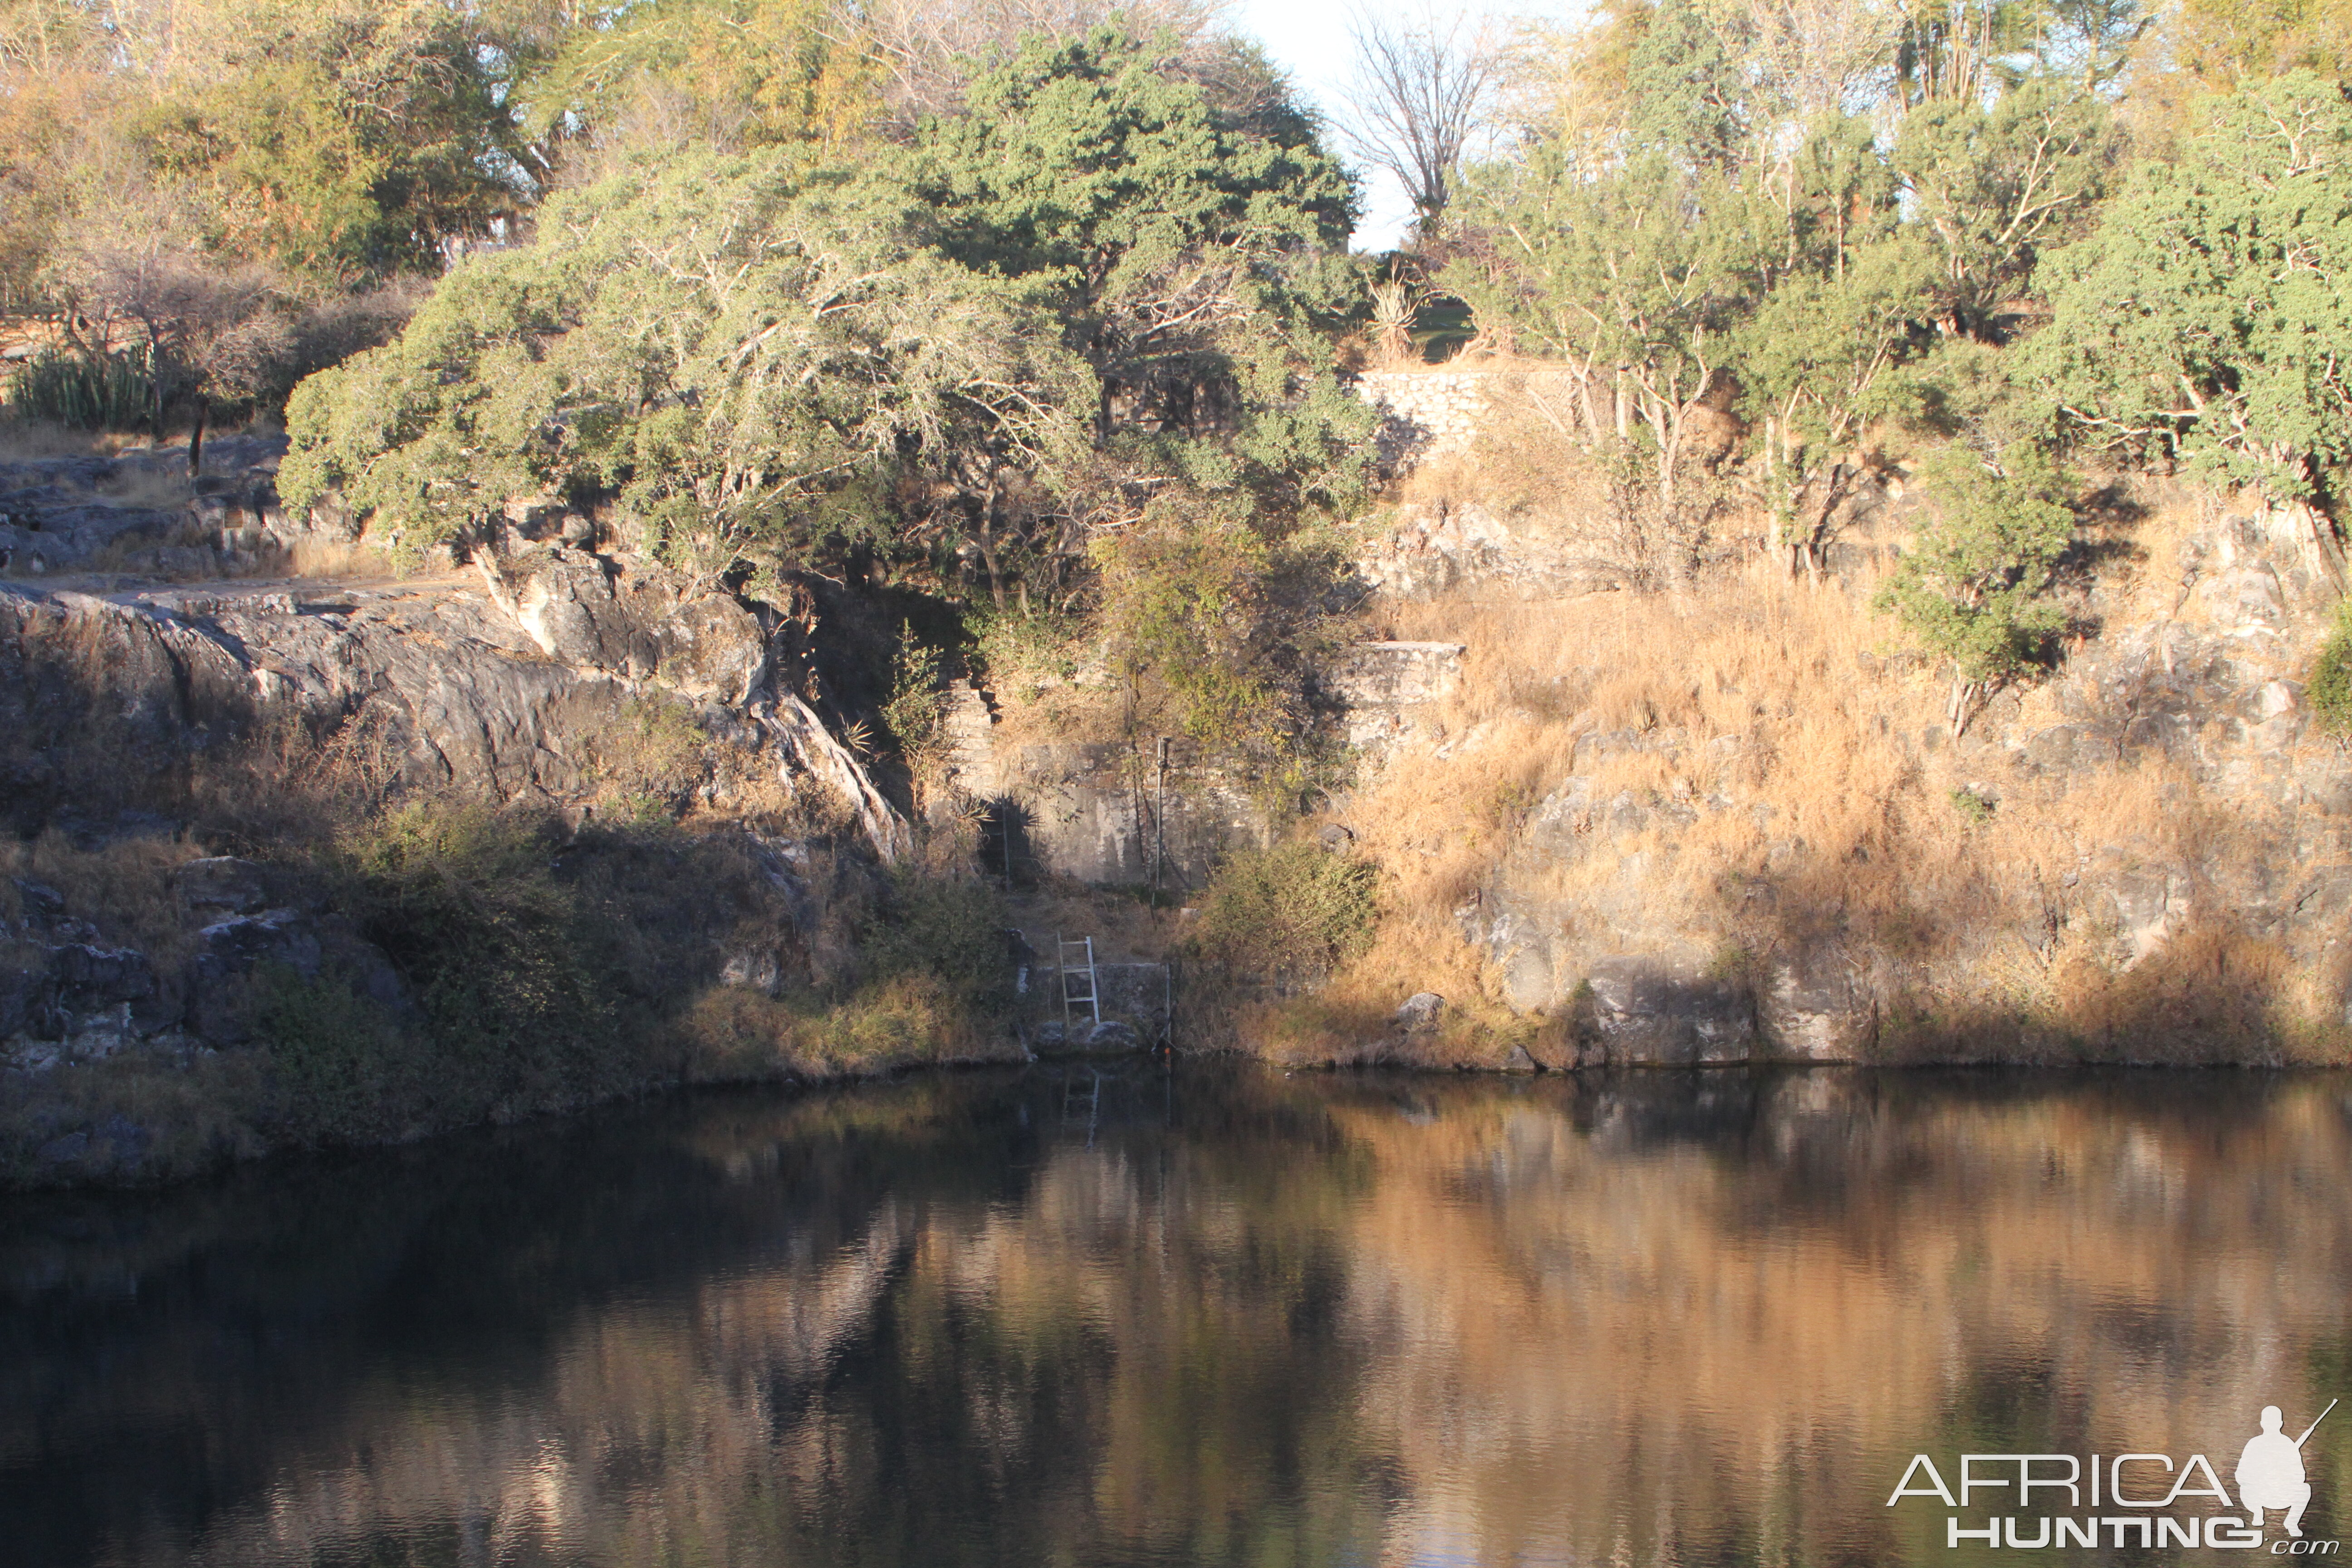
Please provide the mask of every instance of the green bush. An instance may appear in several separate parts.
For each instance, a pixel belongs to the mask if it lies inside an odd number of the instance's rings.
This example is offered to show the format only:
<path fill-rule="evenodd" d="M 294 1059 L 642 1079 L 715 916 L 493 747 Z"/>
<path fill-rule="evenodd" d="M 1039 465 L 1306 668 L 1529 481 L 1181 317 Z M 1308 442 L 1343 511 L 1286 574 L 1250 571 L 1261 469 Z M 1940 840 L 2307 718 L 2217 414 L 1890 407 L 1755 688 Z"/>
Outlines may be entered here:
<path fill-rule="evenodd" d="M 614 1024 L 615 997 L 588 957 L 603 945 L 584 899 L 554 874 L 549 821 L 476 805 L 415 805 L 383 816 L 343 846 L 352 897 L 363 933 L 385 952 L 406 978 L 423 1008 L 433 1048 L 432 1094 L 436 1120 L 452 1121 L 575 1100 L 624 1089 L 632 1075 Z"/>
<path fill-rule="evenodd" d="M 1949 791 L 1948 799 L 1956 811 L 1971 825 L 1980 825 L 1990 820 L 1995 811 L 1995 802 L 1964 786 L 1956 786 Z"/>
<path fill-rule="evenodd" d="M 257 977 L 254 1016 L 257 1033 L 268 1050 L 274 1079 L 278 1119 L 296 1140 L 304 1143 L 367 1142 L 394 1138 L 429 1119 L 435 1063 L 431 1043 L 404 1032 L 383 1008 L 333 977 L 304 978 L 289 968 L 273 965 Z"/>
<path fill-rule="evenodd" d="M 1363 950 L 1371 938 L 1377 916 L 1375 873 L 1369 864 L 1327 851 L 1309 839 L 1231 855 L 1212 879 L 1202 900 L 1191 943 L 1194 958 L 1232 975 L 1255 977 L 1281 986 L 1315 978 Z"/>
<path fill-rule="evenodd" d="M 80 429 L 128 429 L 144 422 L 153 408 L 155 383 L 144 353 L 61 353 L 51 351 L 41 353 L 15 373 L 8 384 L 8 402 L 19 419 L 44 420 Z"/>
<path fill-rule="evenodd" d="M 879 983 L 904 976 L 928 975 L 944 984 L 951 994 L 979 1014 L 1002 1012 L 1011 1004 L 1011 966 L 1006 932 L 1013 923 L 996 885 L 976 877 L 944 878 L 912 869 L 894 869 L 885 898 L 859 932 L 868 981 Z"/>
<path fill-rule="evenodd" d="M 1948 712 L 1956 732 L 1965 729 L 1972 703 L 2021 673 L 2064 621 L 2063 607 L 2045 597 L 2074 534 L 2074 516 L 2063 502 L 2064 477 L 2041 447 L 2022 443 L 2009 449 L 1997 468 L 1960 447 L 1939 452 L 1927 466 L 1927 485 L 1935 510 L 1874 601 L 1874 609 L 1895 616 L 1915 642 L 1952 667 L 1954 686 Z"/>
<path fill-rule="evenodd" d="M 2336 624 L 2320 650 L 2307 684 L 2305 698 L 2319 730 L 2338 738 L 2352 738 L 2352 600 L 2338 606 Z"/>

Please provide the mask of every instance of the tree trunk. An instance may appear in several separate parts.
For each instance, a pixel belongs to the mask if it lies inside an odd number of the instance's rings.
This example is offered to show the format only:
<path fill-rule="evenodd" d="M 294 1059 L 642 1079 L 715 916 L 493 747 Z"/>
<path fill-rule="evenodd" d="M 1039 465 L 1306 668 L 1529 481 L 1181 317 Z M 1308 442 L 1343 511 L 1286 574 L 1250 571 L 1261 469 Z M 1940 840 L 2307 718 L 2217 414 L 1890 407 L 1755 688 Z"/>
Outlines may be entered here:
<path fill-rule="evenodd" d="M 192 486 L 200 474 L 203 445 L 206 428 L 208 407 L 206 400 L 200 395 L 196 400 L 195 409 L 188 451 L 188 476 Z"/>
<path fill-rule="evenodd" d="M 1974 714 L 1970 700 L 1978 694 L 1979 684 L 1956 672 L 1948 713 L 1955 742 L 1964 734 L 1968 723 Z"/>
<path fill-rule="evenodd" d="M 992 600 L 1000 614 L 1005 609 L 1005 596 L 998 557 L 993 538 L 993 521 L 999 489 L 995 476 L 992 474 L 989 488 L 981 508 L 978 534 L 979 546 L 988 575 Z"/>

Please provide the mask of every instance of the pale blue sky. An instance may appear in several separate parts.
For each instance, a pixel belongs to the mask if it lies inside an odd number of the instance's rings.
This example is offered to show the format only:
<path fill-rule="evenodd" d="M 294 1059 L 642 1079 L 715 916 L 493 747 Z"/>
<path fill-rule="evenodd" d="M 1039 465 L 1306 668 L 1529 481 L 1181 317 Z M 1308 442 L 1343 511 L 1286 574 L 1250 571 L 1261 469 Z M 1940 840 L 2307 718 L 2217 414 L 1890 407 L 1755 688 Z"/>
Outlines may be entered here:
<path fill-rule="evenodd" d="M 1349 0 L 1228 0 L 1225 12 L 1234 30 L 1259 39 L 1276 63 L 1286 69 L 1309 100 L 1335 119 L 1344 100 L 1352 62 L 1351 25 L 1354 9 Z M 1409 225 L 1412 211 L 1400 184 L 1383 174 L 1368 182 L 1366 215 L 1355 238 L 1356 248 L 1378 250 L 1395 245 Z M 1503 17 L 1529 16 L 1565 18 L 1584 9 L 1577 0 L 1470 0 L 1470 4 L 1439 7 L 1440 16 L 1451 9 Z M 1364 8 L 1378 11 L 1392 6 L 1416 18 L 1428 13 L 1421 0 L 1360 0 Z"/>

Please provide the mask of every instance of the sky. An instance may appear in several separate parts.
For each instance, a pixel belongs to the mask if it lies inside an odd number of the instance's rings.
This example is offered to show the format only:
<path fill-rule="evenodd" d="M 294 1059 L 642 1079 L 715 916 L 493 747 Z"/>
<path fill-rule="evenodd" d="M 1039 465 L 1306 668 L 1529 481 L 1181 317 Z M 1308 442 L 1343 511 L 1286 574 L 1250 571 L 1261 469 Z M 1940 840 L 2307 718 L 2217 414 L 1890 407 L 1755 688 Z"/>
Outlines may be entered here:
<path fill-rule="evenodd" d="M 1433 5 L 1441 17 L 1457 12 L 1502 17 L 1536 16 L 1563 19 L 1583 9 L 1575 0 L 1475 0 L 1450 5 L 1440 0 L 1229 0 L 1224 13 L 1234 30 L 1259 39 L 1275 63 L 1287 70 L 1307 98 L 1335 120 L 1345 102 L 1352 60 L 1351 28 L 1354 16 L 1362 11 L 1423 16 Z M 1412 211 L 1400 183 L 1383 172 L 1368 180 L 1365 214 L 1352 243 L 1357 250 L 1383 250 L 1398 245 L 1410 224 Z"/>

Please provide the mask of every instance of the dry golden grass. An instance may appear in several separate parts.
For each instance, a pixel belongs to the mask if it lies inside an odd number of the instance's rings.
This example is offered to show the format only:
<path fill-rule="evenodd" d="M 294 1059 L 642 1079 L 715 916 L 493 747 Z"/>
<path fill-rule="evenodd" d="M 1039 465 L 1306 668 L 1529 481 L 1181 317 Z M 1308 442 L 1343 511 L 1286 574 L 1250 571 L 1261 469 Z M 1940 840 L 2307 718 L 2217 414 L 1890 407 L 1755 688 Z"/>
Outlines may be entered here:
<path fill-rule="evenodd" d="M 1915 1004 L 1888 1025 L 1887 1048 L 1901 1054 L 1947 1055 L 1969 1032 L 2009 1039 L 2011 1055 L 2091 1054 L 2136 1059 L 2257 1059 L 2290 1035 L 2301 1058 L 2338 1059 L 2344 1029 L 2325 1025 L 2324 985 L 2226 925 L 2227 888 L 2277 842 L 2277 812 L 2218 800 L 2164 763 L 2127 761 L 2021 782 L 1999 752 L 1955 746 L 1941 729 L 1942 675 L 1900 649 L 1892 625 L 1868 609 L 1872 583 L 1808 584 L 1759 566 L 1676 595 L 1607 594 L 1565 604 L 1483 605 L 1454 598 L 1385 609 L 1391 636 L 1466 644 L 1463 679 L 1437 718 L 1442 742 L 1402 752 L 1364 782 L 1343 815 L 1384 875 L 1383 924 L 1373 952 L 1339 973 L 1312 1006 L 1284 1005 L 1253 1025 L 1275 1055 L 1342 1060 L 1412 992 L 1433 989 L 1454 1003 L 1454 1035 L 1415 1048 L 1486 1061 L 1523 1030 L 1462 935 L 1464 909 L 1512 855 L 1531 816 L 1578 774 L 1583 793 L 1553 806 L 1583 850 L 1513 869 L 1513 883 L 1565 909 L 1565 937 L 1601 933 L 1611 910 L 1640 905 L 1648 936 L 1690 952 L 1738 953 L 1743 963 L 1836 945 Z M 2111 900 L 2069 894 L 2070 879 L 2141 867 L 2189 868 L 2191 910 L 2150 963 L 2124 972 Z M 2145 578 L 2160 589 L 2187 527 L 2167 508 L 2144 540 Z M 2028 689 L 1978 724 L 2057 721 L 2049 696 Z M 1622 805 L 1640 826 L 1612 824 Z"/>
<path fill-rule="evenodd" d="M 213 581 L 292 580 L 311 583 L 383 582 L 413 575 L 393 558 L 361 541 L 297 538 L 289 547 L 265 546 L 236 559 L 215 553 L 216 531 L 190 519 L 177 525 L 160 540 L 151 536 L 108 544 L 77 570 L 77 574 L 136 576 L 152 580 L 183 583 Z M 203 564 L 156 569 L 154 552 L 159 545 L 205 552 Z"/>
<path fill-rule="evenodd" d="M 97 497 L 118 508 L 132 510 L 170 510 L 186 507 L 194 500 L 194 491 L 185 472 L 161 471 L 142 467 L 121 467 L 96 485 Z"/>
<path fill-rule="evenodd" d="M 1000 1031 L 985 1032 L 936 977 L 905 974 L 866 988 L 830 1005 L 806 995 L 774 998 L 738 986 L 709 986 L 671 1026 L 684 1053 L 687 1081 L 715 1082 L 786 1077 L 821 1079 L 873 1075 L 916 1065 L 1016 1060 L 1021 1048 Z"/>
<path fill-rule="evenodd" d="M 362 541 L 321 539 L 305 535 L 298 538 L 273 565 L 286 575 L 303 580 L 377 580 L 405 575 L 392 557 Z"/>
<path fill-rule="evenodd" d="M 121 838 L 89 850 L 79 848 L 66 834 L 53 827 L 33 839 L 0 841 L 0 917 L 21 914 L 22 899 L 16 884 L 17 878 L 48 887 L 62 896 L 68 917 L 99 922 L 109 943 L 127 942 L 148 952 L 161 962 L 173 956 L 189 937 L 173 878 L 180 866 L 206 853 L 200 846 L 174 837 Z"/>
<path fill-rule="evenodd" d="M 0 461 L 27 461 L 57 458 L 98 455 L 113 449 L 107 437 L 89 432 L 76 430 L 45 420 L 26 420 L 6 417 L 0 419 Z"/>

